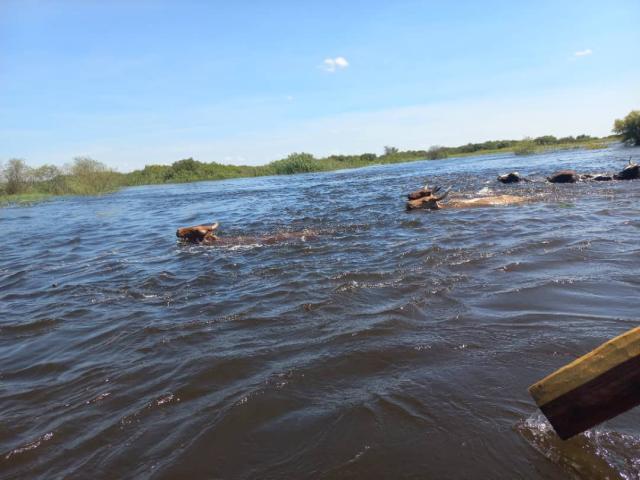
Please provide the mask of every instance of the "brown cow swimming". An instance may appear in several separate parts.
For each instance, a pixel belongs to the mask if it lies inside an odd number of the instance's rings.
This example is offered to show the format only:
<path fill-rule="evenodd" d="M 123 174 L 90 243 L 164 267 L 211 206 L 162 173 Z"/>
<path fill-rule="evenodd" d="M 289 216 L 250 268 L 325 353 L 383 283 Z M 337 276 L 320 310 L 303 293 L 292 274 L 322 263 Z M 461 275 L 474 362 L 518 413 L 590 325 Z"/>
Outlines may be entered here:
<path fill-rule="evenodd" d="M 216 222 L 212 224 L 207 224 L 178 228 L 176 232 L 177 237 L 185 242 L 209 245 L 233 246 L 238 245 L 272 244 L 294 240 L 299 240 L 303 241 L 316 238 L 319 234 L 316 230 L 306 230 L 294 232 L 280 232 L 272 235 L 224 237 L 218 236 L 215 232 L 220 224 Z"/>
<path fill-rule="evenodd" d="M 175 235 L 182 240 L 195 243 L 199 243 L 207 240 L 207 242 L 213 242 L 217 237 L 214 232 L 219 227 L 219 223 L 216 222 L 208 225 L 199 225 L 195 226 L 178 228 Z"/>
<path fill-rule="evenodd" d="M 430 188 L 426 187 L 422 190 L 409 194 L 409 199 L 406 204 L 406 209 L 409 211 L 417 209 L 429 209 L 434 210 L 444 208 L 461 208 L 478 207 L 501 206 L 525 203 L 528 199 L 522 196 L 508 195 L 495 195 L 472 198 L 451 198 L 445 203 L 439 203 L 448 196 L 450 188 L 441 193 L 441 187 Z M 416 198 L 412 198 L 419 192 L 423 192 L 423 196 Z"/>

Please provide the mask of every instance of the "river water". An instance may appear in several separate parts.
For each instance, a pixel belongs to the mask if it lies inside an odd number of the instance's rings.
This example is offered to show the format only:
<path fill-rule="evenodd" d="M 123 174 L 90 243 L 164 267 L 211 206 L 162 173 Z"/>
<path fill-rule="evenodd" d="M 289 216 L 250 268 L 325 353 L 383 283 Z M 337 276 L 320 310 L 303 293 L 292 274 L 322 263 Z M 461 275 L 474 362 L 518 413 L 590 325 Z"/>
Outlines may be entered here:
<path fill-rule="evenodd" d="M 640 160 L 640 150 L 617 147 L 595 151 L 569 151 L 526 157 L 506 155 L 381 166 L 329 173 L 130 188 L 97 198 L 63 198 L 29 207 L 0 209 L 0 478 L 148 478 L 299 479 L 344 478 L 503 479 L 640 478 L 640 409 L 627 413 L 568 442 L 559 441 L 526 392 L 530 384 L 610 338 L 638 325 L 640 318 L 640 181 L 554 185 L 538 182 L 509 186 L 497 185 L 495 175 L 513 170 L 536 178 L 568 166 L 584 172 L 618 171 L 631 155 Z M 517 206 L 404 213 L 404 195 L 427 180 L 468 196 L 478 191 L 529 195 L 533 202 Z M 253 243 L 221 247 L 186 246 L 176 243 L 176 227 L 216 220 L 221 223 L 221 235 L 259 235 L 311 229 L 319 236 L 276 244 Z"/>

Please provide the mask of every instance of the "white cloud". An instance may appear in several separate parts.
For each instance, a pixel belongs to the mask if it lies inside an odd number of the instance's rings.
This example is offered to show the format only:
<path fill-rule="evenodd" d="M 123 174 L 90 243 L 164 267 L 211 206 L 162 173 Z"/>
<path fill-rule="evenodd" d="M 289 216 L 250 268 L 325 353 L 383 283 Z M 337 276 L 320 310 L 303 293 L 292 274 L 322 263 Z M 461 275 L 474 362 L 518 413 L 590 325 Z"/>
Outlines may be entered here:
<path fill-rule="evenodd" d="M 336 71 L 341 69 L 345 69 L 349 66 L 349 62 L 343 56 L 339 56 L 334 58 L 326 58 L 323 62 L 321 68 L 327 72 L 332 73 L 336 72 Z"/>
<path fill-rule="evenodd" d="M 335 60 L 335 64 L 340 68 L 345 68 L 349 66 L 349 64 L 347 60 L 343 57 L 337 57 L 333 60 Z"/>
<path fill-rule="evenodd" d="M 577 57 L 582 57 L 591 55 L 593 53 L 591 49 L 586 49 L 584 50 L 578 51 L 574 53 L 574 56 Z"/>

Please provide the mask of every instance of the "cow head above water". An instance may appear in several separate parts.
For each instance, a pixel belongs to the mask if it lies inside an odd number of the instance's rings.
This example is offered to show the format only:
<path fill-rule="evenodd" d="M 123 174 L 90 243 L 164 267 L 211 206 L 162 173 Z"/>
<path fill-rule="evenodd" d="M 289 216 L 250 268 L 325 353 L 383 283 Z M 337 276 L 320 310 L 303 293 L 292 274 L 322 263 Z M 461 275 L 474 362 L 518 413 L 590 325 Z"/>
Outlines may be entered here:
<path fill-rule="evenodd" d="M 627 180 L 640 179 L 640 165 L 633 162 L 630 157 L 628 164 L 618 173 L 614 175 L 614 179 L 619 180 Z"/>
<path fill-rule="evenodd" d="M 407 210 L 421 209 L 440 209 L 438 202 L 444 199 L 448 195 L 450 188 L 441 193 L 441 187 L 430 188 L 426 187 L 421 191 L 423 196 L 415 198 L 420 191 L 411 193 L 406 204 Z"/>
<path fill-rule="evenodd" d="M 216 236 L 213 232 L 220 226 L 217 222 L 209 225 L 201 225 L 179 228 L 176 232 L 176 236 L 181 239 L 191 242 L 198 243 L 207 240 L 215 240 Z"/>

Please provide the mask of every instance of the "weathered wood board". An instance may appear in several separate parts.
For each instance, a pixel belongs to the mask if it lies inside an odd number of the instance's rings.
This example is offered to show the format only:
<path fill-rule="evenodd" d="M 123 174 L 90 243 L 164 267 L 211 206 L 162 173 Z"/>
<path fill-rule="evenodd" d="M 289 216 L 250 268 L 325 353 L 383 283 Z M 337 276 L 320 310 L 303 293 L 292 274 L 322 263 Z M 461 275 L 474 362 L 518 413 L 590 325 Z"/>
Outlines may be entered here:
<path fill-rule="evenodd" d="M 614 417 L 640 404 L 640 326 L 623 334 L 607 342 L 531 386 L 529 392 L 540 409 L 554 428 L 559 437 L 565 440 L 598 424 Z"/>

